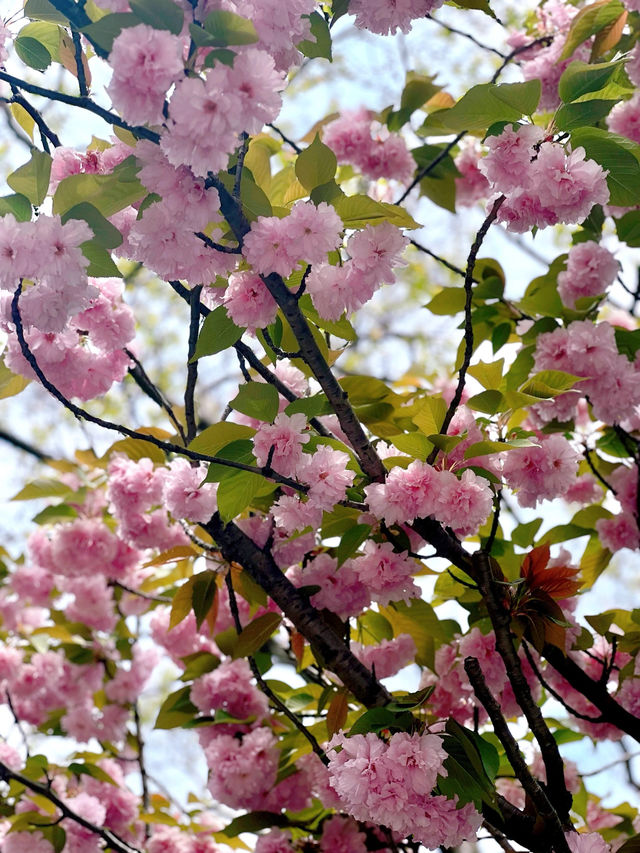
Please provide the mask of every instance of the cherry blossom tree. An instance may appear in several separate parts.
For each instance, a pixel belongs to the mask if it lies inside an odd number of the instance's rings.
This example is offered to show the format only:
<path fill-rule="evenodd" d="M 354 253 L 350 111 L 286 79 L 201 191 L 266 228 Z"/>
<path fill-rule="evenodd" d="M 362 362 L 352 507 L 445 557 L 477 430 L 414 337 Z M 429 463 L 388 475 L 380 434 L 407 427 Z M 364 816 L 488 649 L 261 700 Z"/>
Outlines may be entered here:
<path fill-rule="evenodd" d="M 79 446 L 74 458 L 51 459 L 17 428 L 0 434 L 43 468 L 15 499 L 43 499 L 21 554 L 5 549 L 0 577 L 0 843 L 3 853 L 225 853 L 231 849 L 284 853 L 495 849 L 587 853 L 640 850 L 639 806 L 616 800 L 605 807 L 585 767 L 565 758 L 563 745 L 640 742 L 640 609 L 601 609 L 588 594 L 613 560 L 626 567 L 640 544 L 640 331 L 635 318 L 640 292 L 625 273 L 640 238 L 640 13 L 639 0 L 542 0 L 532 13 L 495 0 L 453 0 L 455 25 L 439 0 L 25 0 L 23 11 L 0 23 L 0 98 L 16 138 L 30 147 L 0 200 L 0 313 L 5 342 L 0 393 L 7 400 L 30 385 L 110 441 L 101 455 Z M 290 132 L 278 123 L 302 65 L 328 65 L 340 49 L 336 31 L 393 37 L 419 24 L 479 48 L 491 70 L 454 100 L 445 81 L 412 69 L 386 110 L 364 103 Z M 389 287 L 399 293 L 416 267 L 428 282 L 406 309 L 427 327 L 448 316 L 457 351 L 446 369 L 417 362 L 398 379 L 377 375 L 365 355 L 349 363 L 367 329 L 360 321 Z M 180 329 L 188 360 L 174 369 L 183 399 L 174 399 L 144 357 L 155 331 L 148 312 L 133 309 L 159 293 Z M 513 250 L 499 260 L 482 254 L 489 232 L 541 237 L 565 249 L 515 297 L 509 288 Z M 185 729 L 208 775 L 184 802 L 170 783 Z M 242 377 L 219 418 L 208 418 L 203 375 L 226 377 L 233 358 Z M 459 256 L 444 256 L 430 228 L 444 209 L 457 218 Z M 102 120 L 106 133 L 78 151 L 65 121 Z M 146 423 L 127 416 L 118 401 L 132 389 L 156 408 Z M 152 732 L 166 732 L 163 772 L 149 771 Z M 481 42 L 482 19 L 494 19 L 501 41 Z M 629 752 L 616 763 L 637 795 Z"/>

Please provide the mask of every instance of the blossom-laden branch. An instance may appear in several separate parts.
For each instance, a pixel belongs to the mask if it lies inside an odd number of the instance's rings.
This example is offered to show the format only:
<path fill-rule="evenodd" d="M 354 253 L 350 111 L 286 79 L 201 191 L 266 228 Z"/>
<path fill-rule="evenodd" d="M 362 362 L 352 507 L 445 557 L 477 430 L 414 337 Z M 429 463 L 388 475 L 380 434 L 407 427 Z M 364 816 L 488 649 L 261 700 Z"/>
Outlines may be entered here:
<path fill-rule="evenodd" d="M 262 475 L 301 492 L 306 492 L 308 487 L 294 480 L 271 471 L 266 474 L 264 468 L 204 454 L 157 438 L 151 434 L 138 431 L 93 415 L 70 401 L 49 381 L 42 371 L 26 340 L 19 308 L 19 298 L 22 291 L 22 281 L 13 295 L 11 312 L 22 353 L 45 389 L 76 417 L 111 431 L 118 432 L 125 436 L 150 443 L 166 452 L 184 456 L 195 461 L 201 461 L 220 464 L 229 467 Z"/>
<path fill-rule="evenodd" d="M 309 642 L 317 658 L 329 670 L 337 675 L 358 701 L 368 707 L 382 706 L 392 700 L 389 693 L 374 676 L 349 650 L 342 640 L 310 604 L 307 597 L 292 584 L 276 564 L 270 552 L 260 548 L 232 522 L 225 524 L 216 512 L 204 527 L 218 545 L 226 561 L 238 563 L 261 588 L 271 597 L 297 629 Z"/>
<path fill-rule="evenodd" d="M 15 781 L 52 803 L 61 812 L 61 818 L 70 820 L 93 833 L 105 842 L 107 848 L 119 853 L 142 853 L 140 849 L 128 843 L 115 833 L 104 827 L 100 827 L 83 817 L 72 809 L 59 797 L 55 793 L 49 785 L 39 783 L 11 769 L 0 760 L 0 780 L 6 782 Z"/>

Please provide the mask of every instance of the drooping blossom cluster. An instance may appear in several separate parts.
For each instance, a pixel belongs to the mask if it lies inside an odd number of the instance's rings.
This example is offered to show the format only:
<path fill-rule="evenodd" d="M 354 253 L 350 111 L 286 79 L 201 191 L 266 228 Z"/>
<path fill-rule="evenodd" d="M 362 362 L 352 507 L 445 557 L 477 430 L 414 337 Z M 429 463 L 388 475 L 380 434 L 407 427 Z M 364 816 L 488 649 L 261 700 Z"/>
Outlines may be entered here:
<path fill-rule="evenodd" d="M 607 322 L 574 321 L 567 328 L 560 328 L 539 335 L 536 342 L 535 361 L 536 370 L 560 370 L 573 375 L 586 377 L 581 381 L 576 381 L 575 389 L 560 395 L 553 400 L 541 402 L 532 407 L 535 417 L 546 423 L 554 418 L 564 422 L 573 416 L 576 404 L 581 396 L 586 396 L 593 411 L 594 417 L 607 423 L 623 422 L 640 402 L 640 373 L 634 364 L 618 351 L 613 327 Z"/>
<path fill-rule="evenodd" d="M 513 448 L 506 454 L 503 465 L 504 480 L 516 492 L 519 506 L 534 507 L 542 500 L 551 500 L 557 497 L 564 496 L 575 481 L 580 457 L 565 437 L 558 433 L 550 435 L 540 435 L 538 446 Z"/>
<path fill-rule="evenodd" d="M 355 232 L 349 239 L 346 247 L 350 259 L 337 267 L 323 262 L 313 267 L 307 278 L 307 288 L 315 308 L 322 317 L 329 320 L 338 320 L 344 312 L 350 313 L 362 307 L 383 283 L 392 284 L 396 279 L 393 269 L 406 264 L 401 256 L 409 241 L 397 227 L 387 222 L 375 226 L 367 225 L 363 230 Z"/>
<path fill-rule="evenodd" d="M 432 795 L 438 776 L 447 777 L 447 771 L 443 764 L 446 757 L 441 738 L 435 734 L 412 735 L 403 732 L 393 734 L 387 743 L 373 733 L 346 737 L 342 734 L 335 735 L 329 743 L 329 775 L 332 786 L 338 795 L 345 810 L 357 819 L 381 824 L 405 836 L 409 834 L 429 848 L 458 845 L 465 839 L 474 840 L 482 818 L 471 803 L 459 808 L 456 799 L 450 800 L 441 795 Z"/>
<path fill-rule="evenodd" d="M 387 524 L 403 523 L 431 516 L 461 535 L 474 535 L 487 518 L 492 508 L 492 493 L 487 483 L 470 470 L 465 470 L 459 480 L 451 471 L 437 469 L 416 459 L 407 468 L 393 467 L 384 484 L 374 483 L 365 488 L 369 508 L 376 517 L 385 520 Z"/>
<path fill-rule="evenodd" d="M 534 125 L 514 125 L 504 129 L 498 136 L 492 136 L 485 140 L 490 152 L 478 164 L 490 183 L 492 192 L 507 197 L 498 212 L 498 221 L 503 222 L 510 231 L 520 232 L 562 223 L 570 224 L 580 222 L 586 218 L 595 204 L 605 204 L 609 198 L 605 171 L 595 161 L 586 159 L 585 150 L 580 148 L 567 152 L 562 145 L 547 139 L 543 129 Z"/>
<path fill-rule="evenodd" d="M 615 490 L 616 498 L 621 507 L 621 513 L 610 518 L 601 518 L 596 521 L 596 529 L 603 545 L 614 552 L 624 548 L 637 549 L 640 545 L 640 533 L 638 525 L 638 473 L 635 465 L 630 467 L 619 465 L 609 476 L 608 481 Z"/>
<path fill-rule="evenodd" d="M 245 257 L 257 273 L 268 275 L 273 272 L 287 278 L 302 259 L 312 264 L 319 264 L 325 261 L 328 253 L 336 249 L 341 241 L 341 233 L 344 227 L 340 218 L 332 207 L 323 201 L 317 206 L 310 202 L 298 202 L 293 207 L 289 215 L 283 218 L 260 216 L 244 239 L 243 250 Z"/>
<path fill-rule="evenodd" d="M 235 57 L 232 67 L 218 63 L 203 76 L 186 77 L 177 83 L 170 99 L 166 131 L 162 135 L 160 146 L 170 162 L 175 166 L 188 165 L 197 176 L 205 177 L 211 171 L 216 172 L 227 167 L 228 156 L 238 147 L 240 133 L 257 134 L 266 122 L 273 122 L 281 109 L 281 91 L 284 87 L 283 74 L 276 70 L 274 60 L 267 52 L 252 47 Z"/>
<path fill-rule="evenodd" d="M 601 295 L 614 281 L 619 269 L 618 264 L 613 255 L 604 247 L 592 241 L 587 241 L 573 246 L 569 252 L 566 269 L 558 274 L 558 292 L 564 305 L 570 308 L 575 308 L 576 299 Z"/>
<path fill-rule="evenodd" d="M 403 138 L 400 134 L 390 132 L 387 128 L 371 118 L 370 112 L 363 109 L 353 112 L 346 111 L 338 118 L 327 124 L 323 130 L 323 142 L 332 149 L 340 163 L 354 166 L 365 176 L 373 180 L 381 178 L 406 182 L 411 178 L 415 168 L 415 162 Z"/>
<path fill-rule="evenodd" d="M 445 0 L 352 0 L 349 7 L 349 12 L 356 15 L 355 26 L 383 35 L 394 34 L 399 28 L 402 32 L 409 33 L 413 21 L 424 17 L 441 7 Z"/>
<path fill-rule="evenodd" d="M 429 699 L 430 707 L 435 715 L 442 718 L 452 717 L 462 724 L 470 724 L 478 714 L 481 720 L 486 718 L 486 713 L 478 701 L 464 669 L 464 658 L 471 656 L 477 659 L 488 687 L 500 703 L 503 713 L 507 718 L 520 716 L 521 711 L 516 701 L 502 659 L 496 650 L 494 632 L 484 634 L 475 626 L 465 635 L 456 637 L 451 643 L 441 645 L 436 651 L 433 672 L 424 669 L 420 687 L 434 686 L 434 690 Z M 521 665 L 534 699 L 540 698 L 540 685 L 525 656 L 524 651 L 520 650 Z"/>

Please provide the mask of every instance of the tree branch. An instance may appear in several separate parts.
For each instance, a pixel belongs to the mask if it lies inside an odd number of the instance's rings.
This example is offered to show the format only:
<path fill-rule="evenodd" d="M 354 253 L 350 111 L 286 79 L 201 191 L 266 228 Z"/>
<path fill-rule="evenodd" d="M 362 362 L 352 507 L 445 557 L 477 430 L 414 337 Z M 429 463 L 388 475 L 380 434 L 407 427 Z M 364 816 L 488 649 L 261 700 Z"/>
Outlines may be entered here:
<path fill-rule="evenodd" d="M 63 818 L 67 818 L 100 837 L 110 849 L 119 853 L 143 853 L 139 849 L 129 844 L 112 831 L 103 827 L 98 826 L 90 822 L 70 808 L 57 796 L 49 786 L 36 782 L 21 774 L 10 769 L 7 765 L 0 761 L 0 780 L 8 782 L 14 780 L 34 792 L 45 798 L 58 808 Z"/>
<path fill-rule="evenodd" d="M 190 316 L 187 367 L 187 379 L 184 396 L 185 414 L 185 419 L 187 430 L 185 443 L 189 443 L 195 438 L 197 431 L 194 397 L 198 374 L 198 360 L 192 360 L 195 352 L 199 331 L 200 309 L 200 301 L 202 285 L 198 285 L 190 290 Z"/>
<path fill-rule="evenodd" d="M 217 511 L 208 523 L 203 526 L 218 545 L 226 561 L 239 563 L 248 574 L 276 603 L 301 634 L 307 638 L 323 666 L 335 673 L 359 701 L 368 707 L 383 706 L 391 700 L 390 695 L 374 676 L 349 650 L 344 643 L 302 593 L 287 579 L 275 562 L 270 552 L 260 548 L 232 522 L 225 524 Z"/>

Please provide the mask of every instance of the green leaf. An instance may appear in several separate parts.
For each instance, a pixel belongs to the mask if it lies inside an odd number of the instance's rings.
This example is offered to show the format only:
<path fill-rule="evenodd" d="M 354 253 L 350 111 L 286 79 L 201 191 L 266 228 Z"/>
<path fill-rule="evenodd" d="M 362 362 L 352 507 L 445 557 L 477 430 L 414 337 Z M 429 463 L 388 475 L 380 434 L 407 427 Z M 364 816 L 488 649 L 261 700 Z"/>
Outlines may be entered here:
<path fill-rule="evenodd" d="M 129 0 L 129 4 L 133 13 L 144 23 L 158 30 L 168 30 L 175 35 L 180 35 L 184 22 L 184 11 L 172 0 Z"/>
<path fill-rule="evenodd" d="M 377 612 L 369 609 L 358 618 L 358 623 L 361 629 L 365 634 L 369 634 L 377 643 L 384 639 L 389 640 L 393 640 L 393 628 L 387 619 Z"/>
<path fill-rule="evenodd" d="M 467 405 L 473 410 L 489 414 L 494 414 L 507 408 L 504 395 L 496 389 L 492 389 L 481 392 L 473 396 L 467 401 Z"/>
<path fill-rule="evenodd" d="M 273 386 L 260 382 L 251 382 L 240 386 L 238 393 L 230 403 L 231 407 L 237 411 L 254 418 L 271 423 L 278 413 L 279 405 L 279 394 Z"/>
<path fill-rule="evenodd" d="M 281 614 L 273 613 L 267 613 L 258 617 L 246 626 L 239 635 L 234 647 L 232 657 L 235 659 L 246 657 L 253 654 L 263 646 L 278 628 L 282 620 Z"/>
<path fill-rule="evenodd" d="M 295 164 L 295 172 L 298 179 L 305 188 L 310 191 L 333 180 L 337 167 L 337 158 L 333 151 L 320 140 L 319 134 L 316 135 L 312 143 L 298 155 Z"/>
<path fill-rule="evenodd" d="M 82 202 L 64 213 L 61 218 L 63 224 L 70 219 L 76 219 L 85 221 L 90 227 L 93 230 L 97 243 L 105 249 L 113 249 L 120 245 L 123 240 L 122 235 L 119 230 L 108 221 L 93 205 L 88 202 Z"/>
<path fill-rule="evenodd" d="M 234 60 L 237 54 L 233 51 L 225 48 L 217 48 L 210 51 L 205 58 L 204 63 L 204 68 L 209 68 L 214 67 L 215 63 L 218 62 L 229 67 L 233 67 Z"/>
<path fill-rule="evenodd" d="M 640 211 L 629 211 L 620 218 L 616 220 L 616 230 L 618 238 L 630 247 L 640 247 Z"/>
<path fill-rule="evenodd" d="M 598 128 L 584 127 L 571 133 L 571 141 L 574 149 L 580 146 L 584 148 L 588 159 L 593 159 L 609 172 L 607 182 L 610 192 L 609 204 L 627 206 L 635 205 L 640 194 L 640 147 L 626 139 Z"/>
<path fill-rule="evenodd" d="M 297 45 L 298 49 L 308 58 L 324 58 L 332 62 L 332 47 L 331 36 L 328 23 L 324 16 L 317 11 L 313 11 L 310 16 L 304 15 L 301 17 L 308 17 L 310 21 L 311 34 L 316 41 L 312 41 L 307 39 L 302 41 Z"/>
<path fill-rule="evenodd" d="M 348 734 L 351 736 L 358 734 L 366 734 L 370 732 L 378 732 L 383 729 L 392 728 L 397 720 L 397 714 L 386 708 L 373 708 L 363 713 L 351 727 Z"/>
<path fill-rule="evenodd" d="M 135 176 L 137 165 L 134 157 L 129 157 L 115 168 L 111 174 L 102 175 L 96 174 L 76 174 L 63 179 L 58 186 L 53 199 L 53 212 L 62 215 L 80 203 L 87 202 L 94 206 L 104 217 L 109 217 L 147 195 L 147 190 Z"/>
<path fill-rule="evenodd" d="M 32 212 L 32 208 L 28 198 L 22 194 L 18 193 L 0 197 L 0 217 L 10 213 L 19 221 L 24 222 L 31 220 Z"/>
<path fill-rule="evenodd" d="M 439 620 L 431 605 L 421 599 L 412 599 L 409 605 L 404 602 L 394 602 L 388 607 L 379 608 L 380 613 L 389 621 L 393 628 L 395 637 L 404 632 L 410 634 L 414 641 L 417 649 L 416 662 L 420 665 L 434 668 L 435 640 L 440 644 L 450 642 L 455 632 L 460 628 L 454 620 Z"/>
<path fill-rule="evenodd" d="M 22 61 L 27 65 L 37 70 L 42 71 L 48 68 L 52 60 L 51 54 L 44 44 L 32 37 L 28 36 L 19 36 L 14 40 L 14 45 L 16 52 Z"/>
<path fill-rule="evenodd" d="M 354 555 L 360 546 L 367 538 L 371 531 L 371 526 L 367 524 L 357 524 L 344 533 L 335 553 L 339 567 L 348 559 Z"/>
<path fill-rule="evenodd" d="M 273 827 L 284 827 L 288 826 L 290 822 L 288 817 L 284 814 L 265 811 L 254 811 L 235 818 L 219 833 L 220 837 L 215 839 L 223 842 L 227 838 L 233 838 L 245 832 L 257 832 L 262 829 Z"/>
<path fill-rule="evenodd" d="M 341 386 L 347 393 L 350 401 L 352 405 L 358 407 L 382 400 L 387 397 L 393 394 L 391 390 L 382 380 L 369 376 L 348 376 L 339 380 Z"/>
<path fill-rule="evenodd" d="M 533 544 L 536 535 L 542 523 L 542 519 L 538 518 L 530 522 L 517 525 L 513 531 L 511 537 L 513 542 L 520 547 L 527 548 Z"/>
<path fill-rule="evenodd" d="M 640 348 L 640 330 L 630 330 L 616 327 L 614 332 L 617 346 L 619 352 L 627 356 L 630 361 L 634 361 L 637 352 Z"/>
<path fill-rule="evenodd" d="M 596 92 L 603 88 L 610 78 L 624 67 L 624 60 L 612 63 L 605 63 L 591 64 L 576 60 L 567 67 L 560 78 L 558 86 L 558 94 L 565 104 L 575 101 L 587 93 Z"/>
<path fill-rule="evenodd" d="M 189 696 L 192 685 L 187 685 L 170 694 L 163 703 L 158 713 L 154 727 L 156 729 L 169 729 L 179 727 L 191 722 L 198 712 L 196 708 L 191 702 Z"/>
<path fill-rule="evenodd" d="M 459 8 L 468 9 L 474 9 L 482 11 L 491 17 L 497 20 L 496 16 L 489 4 L 489 0 L 453 0 L 454 5 Z"/>
<path fill-rule="evenodd" d="M 7 177 L 7 183 L 15 192 L 24 196 L 34 205 L 40 205 L 44 200 L 48 190 L 52 160 L 51 155 L 33 148 L 31 159 Z"/>
<path fill-rule="evenodd" d="M 597 33 L 616 21 L 625 11 L 623 4 L 618 0 L 610 0 L 606 3 L 595 2 L 582 9 L 573 19 L 565 43 L 564 47 L 559 59 L 566 59 L 572 55 L 578 46 Z"/>
<path fill-rule="evenodd" d="M 310 397 L 302 398 L 289 403 L 285 409 L 286 415 L 292 415 L 296 413 L 304 413 L 308 419 L 334 413 L 333 407 L 323 392 L 319 393 Z"/>
<path fill-rule="evenodd" d="M 277 488 L 277 484 L 268 480 L 260 474 L 227 468 L 231 473 L 221 479 L 217 491 L 217 499 L 218 509 L 222 518 L 226 522 L 230 521 L 246 509 L 255 497 L 271 493 Z"/>
<path fill-rule="evenodd" d="M 246 425 L 223 421 L 207 428 L 189 444 L 189 448 L 195 451 L 205 454 L 215 456 L 224 447 L 235 441 L 252 438 L 255 434 L 256 430 Z"/>
<path fill-rule="evenodd" d="M 87 274 L 94 277 L 112 277 L 121 278 L 122 274 L 112 259 L 108 251 L 96 240 L 81 243 L 81 248 L 84 255 L 89 261 L 89 265 L 87 269 Z"/>
<path fill-rule="evenodd" d="M 463 287 L 445 287 L 439 293 L 435 295 L 425 307 L 432 313 L 436 315 L 454 315 L 463 311 L 465 305 L 466 295 Z"/>
<path fill-rule="evenodd" d="M 138 25 L 140 21 L 137 16 L 131 13 L 111 13 L 103 17 L 99 20 L 80 29 L 80 30 L 89 40 L 97 45 L 108 53 L 111 52 L 115 38 L 126 28 Z"/>
<path fill-rule="evenodd" d="M 225 47 L 232 45 L 243 45 L 257 42 L 259 37 L 254 25 L 251 21 L 232 12 L 224 10 L 213 10 L 204 21 L 204 28 L 214 39 L 214 46 Z"/>
<path fill-rule="evenodd" d="M 536 109 L 541 95 L 541 85 L 539 80 L 533 80 L 523 83 L 497 84 L 481 84 L 473 87 L 452 107 L 436 111 L 428 116 L 422 127 L 429 132 L 457 133 L 463 131 L 486 130 L 493 124 L 500 121 L 514 122 L 519 120 L 523 115 L 532 115 Z"/>
<path fill-rule="evenodd" d="M 52 60 L 59 60 L 59 55 L 60 41 L 62 32 L 59 26 L 53 23 L 44 21 L 36 21 L 28 24 L 21 29 L 19 33 L 19 38 L 30 38 L 34 39 L 46 48 Z"/>
<path fill-rule="evenodd" d="M 194 577 L 193 576 L 178 588 L 172 600 L 169 624 L 169 632 L 187 617 L 192 609 L 192 600 Z"/>
<path fill-rule="evenodd" d="M 68 26 L 68 19 L 60 12 L 47 0 L 27 0 L 24 7 L 24 12 L 25 16 L 33 20 L 47 21 L 65 26 Z"/>
<path fill-rule="evenodd" d="M 535 374 L 519 389 L 521 393 L 528 394 L 537 397 L 543 398 L 552 397 L 564 392 L 574 387 L 575 383 L 586 377 L 581 377 L 561 371 L 553 370 L 544 370 Z"/>
<path fill-rule="evenodd" d="M 58 480 L 41 478 L 33 481 L 25 486 L 10 499 L 14 501 L 30 501 L 36 499 L 56 497 L 65 498 L 73 494 L 73 489 Z"/>
<path fill-rule="evenodd" d="M 270 216 L 272 212 L 271 204 L 265 192 L 255 183 L 249 169 L 245 167 L 242 172 L 241 181 L 240 192 L 243 209 L 247 218 L 251 221 L 255 220 L 258 216 Z M 235 176 L 226 172 L 220 172 L 219 178 L 229 191 L 233 191 L 235 180 Z"/>
<path fill-rule="evenodd" d="M 200 332 L 192 362 L 209 355 L 215 354 L 233 345 L 242 336 L 244 329 L 238 326 L 230 319 L 224 306 L 219 306 L 206 317 Z"/>
<path fill-rule="evenodd" d="M 334 206 L 338 214 L 347 228 L 362 228 L 369 224 L 377 224 L 387 221 L 398 226 L 416 230 L 421 227 L 416 221 L 399 206 L 378 202 L 366 195 L 343 196 L 335 202 Z"/>
<path fill-rule="evenodd" d="M 561 107 L 556 114 L 555 119 L 555 123 L 560 130 L 566 131 L 570 131 L 580 127 L 594 125 L 607 115 L 616 104 L 616 100 L 604 100 L 594 99 L 576 103 L 570 103 Z"/>
<path fill-rule="evenodd" d="M 192 596 L 192 605 L 198 630 L 199 630 L 210 611 L 214 603 L 217 590 L 216 577 L 216 573 L 212 571 L 203 571 L 193 577 Z"/>

